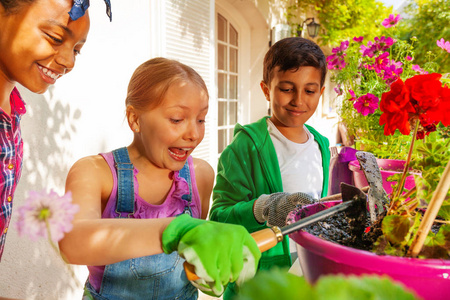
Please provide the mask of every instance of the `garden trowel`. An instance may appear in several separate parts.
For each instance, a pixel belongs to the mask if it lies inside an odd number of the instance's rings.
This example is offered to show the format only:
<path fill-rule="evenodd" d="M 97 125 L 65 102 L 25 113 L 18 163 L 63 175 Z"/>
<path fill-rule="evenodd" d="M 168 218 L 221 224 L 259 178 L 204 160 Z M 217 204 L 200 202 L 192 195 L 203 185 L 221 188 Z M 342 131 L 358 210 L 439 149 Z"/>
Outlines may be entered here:
<path fill-rule="evenodd" d="M 314 214 L 281 228 L 275 226 L 251 233 L 261 252 L 267 251 L 283 240 L 284 236 L 291 233 L 299 230 L 307 226 L 343 211 L 346 211 L 347 216 L 357 222 L 365 222 L 366 214 L 367 197 L 365 193 L 356 187 L 345 183 L 341 183 L 342 203 Z M 184 266 L 187 278 L 192 281 L 199 279 L 195 272 L 194 267 L 185 261 Z"/>
<path fill-rule="evenodd" d="M 371 223 L 375 222 L 378 216 L 383 213 L 384 207 L 388 205 L 389 199 L 386 192 L 383 187 L 382 178 L 380 170 L 377 162 L 375 157 L 372 153 L 361 151 L 356 152 L 357 161 L 358 160 L 363 171 L 369 186 L 368 197 L 370 215 Z"/>

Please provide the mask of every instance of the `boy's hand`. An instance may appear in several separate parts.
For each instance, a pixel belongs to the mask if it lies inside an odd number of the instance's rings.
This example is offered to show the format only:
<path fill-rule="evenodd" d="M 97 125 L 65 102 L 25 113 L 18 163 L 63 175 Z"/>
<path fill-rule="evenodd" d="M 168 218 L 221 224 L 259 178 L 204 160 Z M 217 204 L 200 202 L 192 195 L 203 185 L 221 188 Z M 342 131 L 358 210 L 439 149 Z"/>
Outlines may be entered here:
<path fill-rule="evenodd" d="M 254 203 L 253 211 L 255 218 L 259 223 L 263 223 L 267 221 L 267 226 L 275 226 L 282 227 L 286 225 L 286 219 L 288 214 L 300 205 L 312 204 L 317 201 L 315 199 L 307 194 L 300 192 L 296 193 L 275 193 L 268 195 L 261 195 Z"/>
<path fill-rule="evenodd" d="M 181 215 L 173 220 L 167 227 L 162 236 L 163 249 L 166 254 L 175 251 L 189 263 L 194 265 L 196 274 L 200 279 L 192 283 L 197 287 L 203 291 L 212 293 L 217 296 L 221 295 L 224 291 L 224 287 L 230 282 L 237 281 L 240 283 L 255 275 L 257 267 L 261 254 L 255 241 L 243 226 L 215 222 L 192 218 L 186 215 Z"/>

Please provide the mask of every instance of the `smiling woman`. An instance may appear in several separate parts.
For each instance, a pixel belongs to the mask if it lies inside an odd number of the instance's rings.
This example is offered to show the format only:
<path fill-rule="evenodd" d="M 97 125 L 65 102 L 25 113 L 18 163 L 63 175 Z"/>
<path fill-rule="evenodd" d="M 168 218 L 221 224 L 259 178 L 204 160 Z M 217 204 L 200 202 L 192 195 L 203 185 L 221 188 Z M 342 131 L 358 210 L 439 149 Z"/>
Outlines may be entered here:
<path fill-rule="evenodd" d="M 22 115 L 26 112 L 25 105 L 15 85 L 19 83 L 34 93 L 43 93 L 62 76 L 74 68 L 76 56 L 80 51 L 86 41 L 89 29 L 89 17 L 87 13 L 81 14 L 77 20 L 72 20 L 69 14 L 73 4 L 73 0 L 0 0 L 0 128 L 0 144 L 1 148 L 0 159 L 0 260 L 3 253 L 7 233 L 11 217 L 14 193 L 16 186 L 21 175 L 23 151 L 23 142 L 21 137 L 20 120 Z"/>
<path fill-rule="evenodd" d="M 49 85 L 54 84 L 56 80 L 73 69 L 76 57 L 85 43 L 89 29 L 89 18 L 87 14 L 73 22 L 68 13 L 72 6 L 72 1 L 50 0 L 38 0 L 27 6 L 22 4 L 12 12 L 2 8 L 0 22 L 1 30 L 0 47 L 1 53 L 0 57 L 2 72 L 10 83 L 9 88 L 13 86 L 14 82 L 19 82 L 33 92 L 42 93 L 46 91 Z M 48 9 L 49 5 L 54 9 Z"/>

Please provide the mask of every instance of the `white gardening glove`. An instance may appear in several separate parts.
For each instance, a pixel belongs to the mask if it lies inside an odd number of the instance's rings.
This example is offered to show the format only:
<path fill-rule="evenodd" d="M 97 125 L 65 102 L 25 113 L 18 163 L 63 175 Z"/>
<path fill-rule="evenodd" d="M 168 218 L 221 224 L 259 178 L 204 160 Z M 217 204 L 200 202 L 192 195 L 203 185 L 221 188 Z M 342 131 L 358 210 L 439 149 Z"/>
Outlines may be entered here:
<path fill-rule="evenodd" d="M 287 193 L 281 192 L 267 195 L 265 194 L 261 195 L 255 202 L 253 207 L 253 211 L 255 218 L 259 223 L 263 223 L 267 221 L 267 226 L 272 226 L 285 227 L 287 215 L 292 211 L 300 206 L 311 204 L 317 201 L 309 195 L 301 192 L 293 193 Z"/>

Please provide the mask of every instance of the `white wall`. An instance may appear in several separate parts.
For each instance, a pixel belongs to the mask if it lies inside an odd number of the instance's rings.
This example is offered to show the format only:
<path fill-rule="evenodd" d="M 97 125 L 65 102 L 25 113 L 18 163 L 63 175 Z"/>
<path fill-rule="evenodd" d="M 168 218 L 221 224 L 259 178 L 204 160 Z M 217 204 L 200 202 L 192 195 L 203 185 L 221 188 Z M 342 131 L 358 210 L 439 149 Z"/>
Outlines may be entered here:
<path fill-rule="evenodd" d="M 61 194 L 64 192 L 64 183 L 69 168 L 78 159 L 84 156 L 106 151 L 129 144 L 131 140 L 131 134 L 124 118 L 124 103 L 128 82 L 135 68 L 150 57 L 150 25 L 149 0 L 135 0 L 131 1 L 112 1 L 113 22 L 110 23 L 105 13 L 104 1 L 90 1 L 91 30 L 86 44 L 77 60 L 74 71 L 60 79 L 55 86 L 43 95 L 35 95 L 23 89 L 20 89 L 27 106 L 27 114 L 23 117 L 22 128 L 24 142 L 24 163 L 22 177 L 15 195 L 12 224 L 9 229 L 4 253 L 0 267 L 0 296 L 25 299 L 81 299 L 82 289 L 76 287 L 64 265 L 45 241 L 33 242 L 26 237 L 18 237 L 15 225 L 17 208 L 22 205 L 29 190 L 53 189 Z M 76 271 L 80 281 L 84 283 L 87 275 L 86 267 L 77 267 Z"/>
<path fill-rule="evenodd" d="M 213 166 L 217 164 L 215 152 L 217 154 L 217 131 L 213 124 L 217 124 L 217 102 L 216 97 L 214 37 L 214 0 L 165 0 L 161 15 L 165 16 L 162 21 L 161 38 L 162 55 L 168 58 L 177 60 L 190 66 L 198 72 L 204 80 L 209 92 L 209 109 L 206 118 L 206 124 L 205 135 L 202 142 L 194 151 L 192 155 L 207 161 Z"/>

